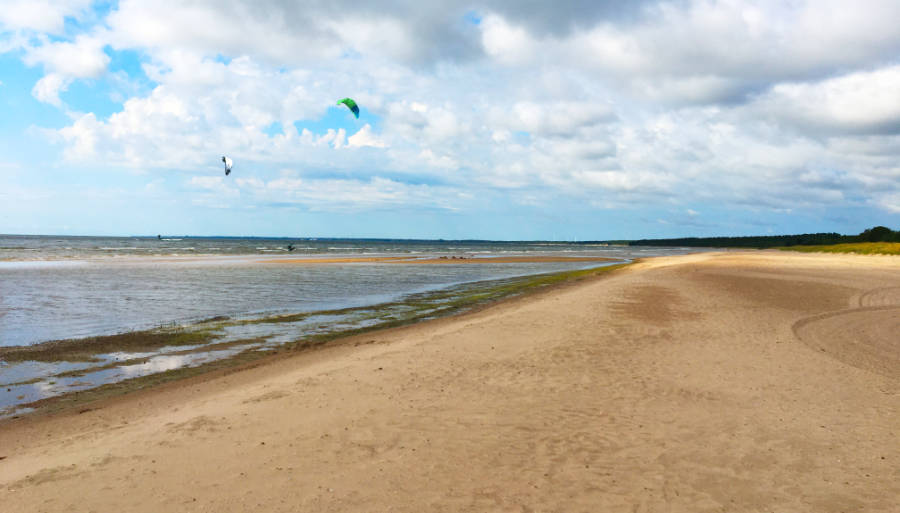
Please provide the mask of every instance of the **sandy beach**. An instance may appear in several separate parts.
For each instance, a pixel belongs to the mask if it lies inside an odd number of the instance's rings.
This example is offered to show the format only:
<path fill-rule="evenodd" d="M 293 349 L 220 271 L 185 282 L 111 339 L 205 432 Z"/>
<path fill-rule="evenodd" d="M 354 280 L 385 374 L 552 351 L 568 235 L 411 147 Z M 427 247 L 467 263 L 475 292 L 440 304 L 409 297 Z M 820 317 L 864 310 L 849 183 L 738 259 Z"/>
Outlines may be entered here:
<path fill-rule="evenodd" d="M 900 490 L 900 258 L 765 251 L 710 253 L 650 259 L 606 275 L 509 300 L 472 313 L 360 336 L 320 350 L 276 357 L 250 368 L 193 378 L 47 416 L 29 416 L 0 423 L 0 510 L 12 512 L 306 511 L 737 512 L 897 512 Z"/>
<path fill-rule="evenodd" d="M 364 256 L 366 257 L 332 257 L 322 258 L 318 257 L 288 258 L 281 257 L 257 261 L 261 263 L 274 264 L 297 264 L 302 265 L 325 264 L 372 263 L 414 264 L 483 264 L 514 263 L 589 262 L 613 262 L 619 260 L 614 258 L 596 257 L 538 256 L 512 256 L 490 257 L 454 256 L 432 257 L 423 258 L 404 256 L 374 257 Z"/>

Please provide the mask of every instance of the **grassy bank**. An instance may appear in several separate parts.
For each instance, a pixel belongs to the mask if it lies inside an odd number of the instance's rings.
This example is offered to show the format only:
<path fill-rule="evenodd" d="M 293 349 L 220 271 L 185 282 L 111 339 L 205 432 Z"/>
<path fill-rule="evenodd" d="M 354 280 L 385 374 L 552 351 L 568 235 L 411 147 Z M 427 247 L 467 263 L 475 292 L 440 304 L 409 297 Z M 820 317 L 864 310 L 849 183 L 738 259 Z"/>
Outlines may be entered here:
<path fill-rule="evenodd" d="M 873 255 L 900 255 L 900 242 L 860 242 L 858 243 L 846 243 L 830 245 L 802 246 L 791 246 L 777 248 L 786 251 L 813 252 L 836 253 L 849 253 Z"/>

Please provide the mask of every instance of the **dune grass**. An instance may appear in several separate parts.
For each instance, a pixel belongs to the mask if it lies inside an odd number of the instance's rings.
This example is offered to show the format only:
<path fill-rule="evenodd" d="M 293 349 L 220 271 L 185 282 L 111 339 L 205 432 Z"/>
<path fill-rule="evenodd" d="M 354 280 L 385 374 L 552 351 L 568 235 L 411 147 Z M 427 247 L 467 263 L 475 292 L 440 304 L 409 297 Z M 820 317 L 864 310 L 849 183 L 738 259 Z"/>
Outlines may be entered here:
<path fill-rule="evenodd" d="M 872 255 L 900 255 L 900 243 L 896 242 L 862 242 L 858 243 L 846 243 L 830 245 L 802 246 L 791 246 L 777 248 L 786 251 L 837 253 L 848 253 Z"/>

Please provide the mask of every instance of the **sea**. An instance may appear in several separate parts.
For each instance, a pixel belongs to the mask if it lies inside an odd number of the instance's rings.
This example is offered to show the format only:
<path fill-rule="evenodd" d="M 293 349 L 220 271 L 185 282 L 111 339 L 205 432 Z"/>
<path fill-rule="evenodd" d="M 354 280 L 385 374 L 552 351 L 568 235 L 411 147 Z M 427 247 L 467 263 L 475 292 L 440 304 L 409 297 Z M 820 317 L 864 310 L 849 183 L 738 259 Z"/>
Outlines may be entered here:
<path fill-rule="evenodd" d="M 256 342 L 208 350 L 188 345 L 167 347 L 138 353 L 110 352 L 96 355 L 92 361 L 4 361 L 0 356 L 0 417 L 20 414 L 34 401 L 186 366 L 196 366 L 250 349 L 269 348 L 307 336 L 379 324 L 386 308 L 396 320 L 404 301 L 433 302 L 435 317 L 450 297 L 507 280 L 628 261 L 635 258 L 696 252 L 697 248 L 665 248 L 614 246 L 598 243 L 352 239 L 265 238 L 164 236 L 117 237 L 0 235 L 0 346 L 22 346 L 155 329 L 210 329 L 209 319 L 219 319 L 216 343 L 251 340 Z M 491 259 L 510 256 L 597 257 L 616 259 L 610 262 L 452 263 L 453 259 Z M 371 257 L 411 257 L 412 263 L 359 262 L 300 265 L 283 263 L 284 259 Z M 294 322 L 260 322 L 270 316 L 306 314 Z M 415 259 L 441 258 L 452 262 L 438 265 L 415 264 Z"/>

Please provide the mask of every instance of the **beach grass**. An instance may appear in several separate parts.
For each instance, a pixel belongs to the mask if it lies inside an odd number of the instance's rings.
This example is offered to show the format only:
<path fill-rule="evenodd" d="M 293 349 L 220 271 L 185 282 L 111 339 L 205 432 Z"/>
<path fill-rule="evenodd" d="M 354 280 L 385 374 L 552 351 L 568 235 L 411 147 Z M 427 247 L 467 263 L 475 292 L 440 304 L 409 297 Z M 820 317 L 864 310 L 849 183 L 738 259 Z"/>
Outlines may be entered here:
<path fill-rule="evenodd" d="M 830 245 L 800 246 L 790 246 L 777 248 L 786 251 L 833 253 L 849 253 L 871 255 L 900 255 L 900 242 L 861 242 L 857 243 L 846 243 Z"/>

